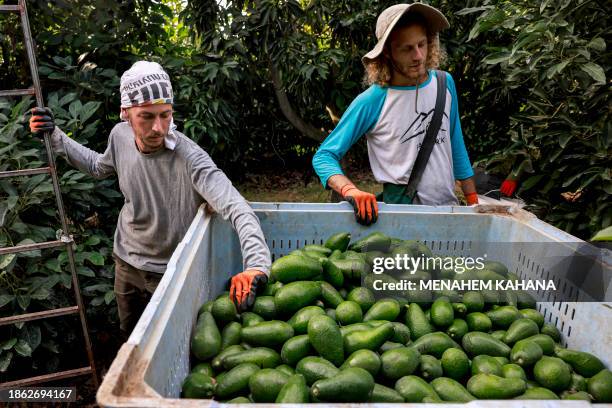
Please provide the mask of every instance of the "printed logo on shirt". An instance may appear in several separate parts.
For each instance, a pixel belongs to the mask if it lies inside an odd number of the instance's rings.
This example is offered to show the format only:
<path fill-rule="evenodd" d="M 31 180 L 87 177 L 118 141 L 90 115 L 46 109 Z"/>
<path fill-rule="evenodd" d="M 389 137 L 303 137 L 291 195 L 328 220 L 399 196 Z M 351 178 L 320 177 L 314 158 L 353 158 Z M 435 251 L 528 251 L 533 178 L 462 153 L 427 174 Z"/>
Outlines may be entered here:
<path fill-rule="evenodd" d="M 403 144 L 421 135 L 425 134 L 431 122 L 433 115 L 435 109 L 432 109 L 428 112 L 420 112 L 415 119 L 401 137 L 399 141 Z M 440 144 L 445 142 L 445 137 L 436 139 L 436 144 Z M 441 126 L 439 132 L 446 132 L 446 130 Z M 448 118 L 448 115 L 444 112 L 444 117 Z M 421 144 L 419 143 L 419 149 Z M 441 123 L 444 124 L 444 121 Z"/>
<path fill-rule="evenodd" d="M 446 142 L 446 137 L 441 137 L 443 138 L 436 138 L 435 143 L 436 144 L 442 144 Z M 422 145 L 422 142 L 419 142 L 417 147 L 420 149 Z"/>

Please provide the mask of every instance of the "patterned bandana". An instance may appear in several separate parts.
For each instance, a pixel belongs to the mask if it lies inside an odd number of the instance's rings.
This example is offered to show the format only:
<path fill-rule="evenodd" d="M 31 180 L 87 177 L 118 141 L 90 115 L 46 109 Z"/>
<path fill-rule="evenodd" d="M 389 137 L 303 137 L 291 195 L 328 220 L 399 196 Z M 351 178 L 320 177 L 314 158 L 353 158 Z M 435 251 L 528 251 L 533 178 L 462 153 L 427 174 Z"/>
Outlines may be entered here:
<path fill-rule="evenodd" d="M 146 61 L 138 61 L 132 65 L 132 67 L 123 73 L 120 83 L 121 103 L 121 108 L 126 108 L 134 106 L 139 106 L 147 104 L 173 104 L 173 95 L 172 86 L 168 75 L 158 63 Z"/>
<path fill-rule="evenodd" d="M 120 82 L 121 108 L 120 118 L 126 122 L 128 118 L 124 108 L 156 104 L 173 104 L 173 91 L 169 76 L 164 70 L 161 65 L 155 62 L 143 61 L 137 61 L 126 71 L 122 74 Z M 172 150 L 175 146 L 177 137 L 174 131 L 176 127 L 172 119 L 170 124 L 169 133 L 164 139 L 166 147 Z"/>

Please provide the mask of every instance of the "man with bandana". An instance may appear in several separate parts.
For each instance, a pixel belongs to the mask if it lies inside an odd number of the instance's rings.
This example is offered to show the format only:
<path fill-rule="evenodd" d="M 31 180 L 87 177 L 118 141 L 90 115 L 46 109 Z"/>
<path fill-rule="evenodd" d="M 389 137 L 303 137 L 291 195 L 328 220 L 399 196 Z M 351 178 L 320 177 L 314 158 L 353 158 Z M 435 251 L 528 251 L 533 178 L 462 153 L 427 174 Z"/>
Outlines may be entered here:
<path fill-rule="evenodd" d="M 258 219 L 248 204 L 204 150 L 183 134 L 177 131 L 172 118 L 173 93 L 170 78 L 160 65 L 154 62 L 138 61 L 121 76 L 121 122 L 112 129 L 105 152 L 100 154 L 85 147 L 70 138 L 54 124 L 53 115 L 49 108 L 33 108 L 30 126 L 32 133 L 41 135 L 46 131 L 51 132 L 51 140 L 54 151 L 61 155 L 73 166 L 97 179 L 117 175 L 125 201 L 119 215 L 114 241 L 115 278 L 114 289 L 118 306 L 121 330 L 125 336 L 132 330 L 160 280 L 173 251 L 186 232 L 200 205 L 206 202 L 225 219 L 231 222 L 239 237 L 245 270 L 231 278 L 230 296 L 241 312 L 252 306 L 257 289 L 263 287 L 267 281 L 271 260 Z"/>
<path fill-rule="evenodd" d="M 455 180 L 459 180 L 468 204 L 478 204 L 478 198 L 473 178 L 474 173 L 464 144 L 459 115 L 458 100 L 454 82 L 450 74 L 435 70 L 443 58 L 438 32 L 449 27 L 448 21 L 439 10 L 421 3 L 394 5 L 384 10 L 378 18 L 376 26 L 377 45 L 361 59 L 366 70 L 366 83 L 371 86 L 352 102 L 335 128 L 319 148 L 313 159 L 313 165 L 324 187 L 333 189 L 354 206 L 357 221 L 365 226 L 376 222 L 378 211 L 376 195 L 361 190 L 344 175 L 339 163 L 350 147 L 365 135 L 371 168 L 376 181 L 383 184 L 382 200 L 386 203 L 400 204 L 447 205 L 459 204 L 454 192 Z M 437 93 L 438 72 L 446 76 L 446 101 L 440 128 L 435 138 L 435 143 L 416 189 L 416 195 L 407 194 L 407 185 L 421 145 L 433 116 Z"/>

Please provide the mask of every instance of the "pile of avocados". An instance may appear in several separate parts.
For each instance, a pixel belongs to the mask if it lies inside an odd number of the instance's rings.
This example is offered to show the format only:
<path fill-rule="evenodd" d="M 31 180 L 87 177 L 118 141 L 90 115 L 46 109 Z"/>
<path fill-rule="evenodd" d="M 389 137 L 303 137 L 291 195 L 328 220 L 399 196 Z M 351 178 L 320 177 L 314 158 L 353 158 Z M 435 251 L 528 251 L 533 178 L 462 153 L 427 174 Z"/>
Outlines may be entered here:
<path fill-rule="evenodd" d="M 404 291 L 393 296 L 377 298 L 371 284 L 383 275 L 372 274 L 373 258 L 406 254 L 417 256 L 432 256 L 431 250 L 419 241 L 394 238 L 375 232 L 351 244 L 350 233 L 333 234 L 323 245 L 306 245 L 273 262 L 268 284 L 257 297 L 252 310 L 239 314 L 226 292 L 200 307 L 191 343 L 193 369 L 183 382 L 182 397 L 213 399 L 229 403 L 406 402 L 466 402 L 477 399 L 575 399 L 606 403 L 612 402 L 612 373 L 595 355 L 562 347 L 560 334 L 554 325 L 547 324 L 531 296 L 521 292 L 469 291 Z M 500 262 L 485 262 L 485 270 L 471 270 L 458 274 L 451 270 L 422 270 L 405 277 L 456 279 L 519 279 Z"/>

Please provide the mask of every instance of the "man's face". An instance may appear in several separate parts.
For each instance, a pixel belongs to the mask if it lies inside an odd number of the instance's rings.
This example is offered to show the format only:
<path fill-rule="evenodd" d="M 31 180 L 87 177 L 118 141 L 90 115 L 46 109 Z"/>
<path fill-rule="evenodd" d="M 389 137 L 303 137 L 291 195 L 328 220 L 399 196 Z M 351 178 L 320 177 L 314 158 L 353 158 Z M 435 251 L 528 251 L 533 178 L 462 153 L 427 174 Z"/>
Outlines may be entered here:
<path fill-rule="evenodd" d="M 424 27 L 419 24 L 412 24 L 412 25 L 394 30 L 391 34 L 389 41 L 389 47 L 390 55 L 387 56 L 393 59 L 394 67 L 394 75 L 403 77 L 411 82 L 415 82 L 421 80 L 426 74 L 426 63 L 428 51 L 428 44 L 427 33 Z M 399 73 L 398 71 L 395 67 L 399 68 Z"/>
<path fill-rule="evenodd" d="M 160 149 L 164 146 L 164 139 L 168 133 L 170 124 L 172 117 L 172 104 L 160 104 L 158 105 L 150 105 L 127 108 L 128 115 L 131 126 L 134 132 L 139 149 L 146 154 Z"/>

